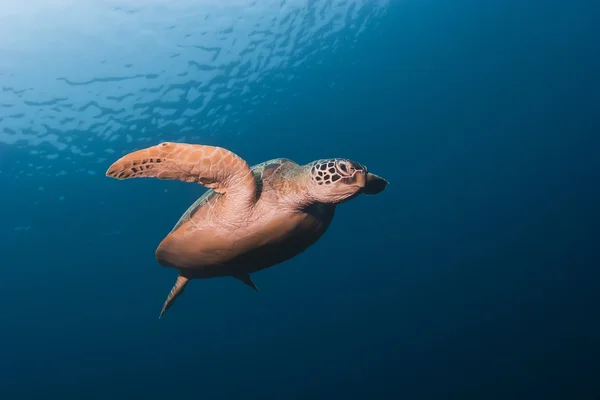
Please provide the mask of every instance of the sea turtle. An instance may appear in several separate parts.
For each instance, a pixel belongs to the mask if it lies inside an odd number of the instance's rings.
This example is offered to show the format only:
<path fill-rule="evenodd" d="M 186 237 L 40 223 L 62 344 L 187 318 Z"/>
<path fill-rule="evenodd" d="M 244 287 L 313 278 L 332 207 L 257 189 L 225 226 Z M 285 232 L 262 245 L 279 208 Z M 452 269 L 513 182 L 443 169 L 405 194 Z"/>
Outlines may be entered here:
<path fill-rule="evenodd" d="M 177 269 L 180 273 L 161 310 L 159 319 L 182 292 L 189 280 L 228 276 L 236 278 L 258 291 L 249 274 L 290 259 L 307 249 L 323 235 L 332 219 L 337 205 L 360 194 L 377 194 L 383 191 L 389 182 L 369 172 L 365 166 L 353 161 L 341 158 L 323 159 L 300 165 L 289 159 L 281 158 L 267 161 L 250 168 L 246 161 L 227 149 L 206 145 L 164 142 L 157 145 L 130 153 L 111 164 L 105 176 L 121 179 L 151 177 L 199 183 L 209 189 L 188 208 L 171 231 L 162 241 L 156 250 L 156 259 L 163 266 Z"/>

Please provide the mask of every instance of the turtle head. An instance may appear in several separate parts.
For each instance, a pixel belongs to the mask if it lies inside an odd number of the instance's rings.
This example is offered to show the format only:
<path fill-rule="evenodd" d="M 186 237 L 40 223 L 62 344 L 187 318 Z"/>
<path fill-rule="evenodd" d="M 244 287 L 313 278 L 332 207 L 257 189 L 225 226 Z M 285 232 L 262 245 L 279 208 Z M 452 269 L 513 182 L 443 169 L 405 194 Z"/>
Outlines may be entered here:
<path fill-rule="evenodd" d="M 351 160 L 340 158 L 334 158 L 315 161 L 309 164 L 310 179 L 309 192 L 314 199 L 320 202 L 337 204 L 343 202 L 352 198 L 359 194 L 366 194 L 373 195 L 382 192 L 386 187 L 388 183 L 385 179 L 369 172 L 365 166 Z"/>

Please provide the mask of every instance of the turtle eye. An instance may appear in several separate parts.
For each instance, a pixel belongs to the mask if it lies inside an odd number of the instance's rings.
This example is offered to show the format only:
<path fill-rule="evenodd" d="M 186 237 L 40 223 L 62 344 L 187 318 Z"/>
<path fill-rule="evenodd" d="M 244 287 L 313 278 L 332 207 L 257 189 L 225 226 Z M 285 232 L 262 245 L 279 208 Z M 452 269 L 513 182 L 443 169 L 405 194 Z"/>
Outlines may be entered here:
<path fill-rule="evenodd" d="M 366 168 L 362 165 L 358 163 L 353 163 L 352 168 L 353 171 L 366 171 Z"/>
<path fill-rule="evenodd" d="M 354 173 L 354 169 L 352 165 L 346 161 L 340 161 L 337 163 L 338 167 L 339 173 L 344 176 L 350 176 Z"/>

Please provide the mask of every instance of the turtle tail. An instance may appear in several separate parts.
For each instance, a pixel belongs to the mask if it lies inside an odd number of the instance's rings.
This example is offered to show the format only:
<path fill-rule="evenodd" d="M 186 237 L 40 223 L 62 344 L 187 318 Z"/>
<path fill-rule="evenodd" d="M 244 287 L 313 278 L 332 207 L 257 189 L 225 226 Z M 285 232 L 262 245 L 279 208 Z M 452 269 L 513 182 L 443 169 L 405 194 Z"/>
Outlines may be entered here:
<path fill-rule="evenodd" d="M 163 306 L 160 314 L 159 319 L 162 317 L 166 310 L 172 306 L 175 300 L 178 296 L 182 294 L 189 280 L 189 279 L 180 274 L 177 279 L 168 296 Z"/>

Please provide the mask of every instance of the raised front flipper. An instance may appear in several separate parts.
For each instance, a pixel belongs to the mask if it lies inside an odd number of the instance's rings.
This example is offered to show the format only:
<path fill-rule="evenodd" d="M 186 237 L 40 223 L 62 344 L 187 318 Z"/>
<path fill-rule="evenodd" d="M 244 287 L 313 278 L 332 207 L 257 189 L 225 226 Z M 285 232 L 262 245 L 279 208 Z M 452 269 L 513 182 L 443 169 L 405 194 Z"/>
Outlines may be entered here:
<path fill-rule="evenodd" d="M 159 179 L 181 180 L 187 182 L 195 182 L 212 189 L 217 193 L 226 194 L 230 198 L 232 193 L 237 197 L 251 202 L 255 199 L 256 191 L 256 184 L 252 173 L 246 161 L 230 151 L 219 147 L 181 143 L 165 142 L 158 145 L 130 153 L 113 163 L 107 171 L 106 176 L 122 180 L 123 179 L 143 177 L 155 177 Z"/>

